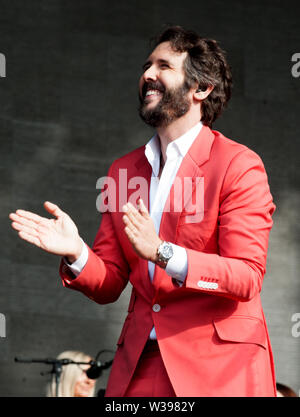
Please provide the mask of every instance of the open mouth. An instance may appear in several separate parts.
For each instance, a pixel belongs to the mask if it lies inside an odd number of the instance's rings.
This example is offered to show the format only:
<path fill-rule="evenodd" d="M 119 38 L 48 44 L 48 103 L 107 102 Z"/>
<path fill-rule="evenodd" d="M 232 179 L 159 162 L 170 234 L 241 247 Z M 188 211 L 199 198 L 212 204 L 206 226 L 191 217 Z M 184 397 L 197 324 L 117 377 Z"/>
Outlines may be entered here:
<path fill-rule="evenodd" d="M 147 101 L 148 101 L 153 98 L 162 96 L 163 94 L 163 88 L 159 86 L 149 83 L 148 83 L 143 86 L 142 94 L 143 92 L 143 99 Z"/>
<path fill-rule="evenodd" d="M 146 95 L 145 93 L 145 97 L 154 96 L 162 95 L 162 92 L 158 90 L 147 90 Z"/>

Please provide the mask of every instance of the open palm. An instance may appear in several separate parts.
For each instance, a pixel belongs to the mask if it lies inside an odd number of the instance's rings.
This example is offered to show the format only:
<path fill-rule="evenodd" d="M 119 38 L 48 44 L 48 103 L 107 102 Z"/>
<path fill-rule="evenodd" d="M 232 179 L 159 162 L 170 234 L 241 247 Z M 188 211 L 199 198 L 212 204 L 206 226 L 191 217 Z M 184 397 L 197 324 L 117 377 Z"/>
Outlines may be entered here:
<path fill-rule="evenodd" d="M 82 242 L 79 236 L 77 227 L 70 217 L 65 213 L 56 205 L 46 201 L 44 204 L 45 209 L 56 218 L 49 219 L 28 211 L 22 210 L 18 210 L 14 213 L 11 213 L 9 216 L 12 221 L 12 227 L 18 231 L 20 238 L 33 244 L 50 253 L 58 255 L 65 256 L 72 258 L 80 254 Z"/>

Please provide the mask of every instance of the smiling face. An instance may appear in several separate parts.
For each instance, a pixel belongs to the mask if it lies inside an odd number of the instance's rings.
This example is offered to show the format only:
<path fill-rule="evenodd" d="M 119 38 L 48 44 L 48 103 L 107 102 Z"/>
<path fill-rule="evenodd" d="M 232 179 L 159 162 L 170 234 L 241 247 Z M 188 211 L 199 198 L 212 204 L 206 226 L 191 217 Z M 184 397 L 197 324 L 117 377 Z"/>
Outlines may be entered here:
<path fill-rule="evenodd" d="M 154 127 L 170 124 L 174 120 L 186 114 L 190 107 L 191 103 L 190 89 L 185 81 L 185 75 L 183 65 L 187 53 L 179 53 L 172 50 L 169 42 L 163 42 L 156 47 L 147 60 L 143 67 L 143 73 L 140 79 L 139 86 L 139 92 L 140 104 L 139 113 L 142 119 L 148 124 Z"/>

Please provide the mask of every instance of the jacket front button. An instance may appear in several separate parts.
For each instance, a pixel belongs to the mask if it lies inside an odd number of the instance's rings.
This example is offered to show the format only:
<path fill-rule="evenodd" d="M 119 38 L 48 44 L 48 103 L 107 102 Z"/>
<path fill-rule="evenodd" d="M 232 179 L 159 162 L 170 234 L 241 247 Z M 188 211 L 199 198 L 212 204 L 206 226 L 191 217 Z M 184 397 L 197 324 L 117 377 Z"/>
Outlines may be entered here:
<path fill-rule="evenodd" d="M 162 307 L 158 304 L 154 304 L 152 308 L 153 311 L 155 312 L 159 312 L 161 308 Z"/>

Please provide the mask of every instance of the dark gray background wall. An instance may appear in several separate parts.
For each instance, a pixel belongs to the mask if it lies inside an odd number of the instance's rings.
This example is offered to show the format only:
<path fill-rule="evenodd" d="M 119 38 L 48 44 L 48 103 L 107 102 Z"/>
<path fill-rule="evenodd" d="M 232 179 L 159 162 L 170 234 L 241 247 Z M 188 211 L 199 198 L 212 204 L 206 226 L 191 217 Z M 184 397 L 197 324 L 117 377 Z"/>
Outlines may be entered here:
<path fill-rule="evenodd" d="M 47 377 L 39 374 L 49 369 L 44 365 L 14 364 L 14 357 L 53 357 L 65 349 L 82 350 L 94 356 L 100 349 L 114 349 L 127 306 L 129 286 L 116 304 L 100 306 L 80 294 L 63 288 L 57 271 L 59 260 L 18 239 L 11 229 L 8 214 L 19 207 L 43 214 L 42 202 L 46 200 L 55 202 L 75 220 L 83 238 L 91 245 L 100 220 L 95 204 L 98 192 L 95 187 L 97 178 L 106 174 L 107 168 L 115 158 L 146 142 L 153 132 L 141 122 L 137 114 L 137 82 L 148 51 L 148 40 L 166 23 L 179 24 L 220 41 L 232 65 L 235 83 L 233 97 L 228 109 L 214 127 L 229 137 L 245 144 L 260 154 L 265 164 L 277 208 L 271 235 L 267 272 L 262 293 L 262 298 L 274 352 L 277 380 L 290 386 L 298 393 L 300 389 L 300 346 L 299 327 L 291 318 L 296 313 L 300 313 L 299 248 L 299 186 L 298 163 L 300 124 L 300 78 L 293 78 L 291 56 L 300 51 L 300 10 L 298 1 L 260 0 L 244 1 L 198 0 L 137 1 L 65 0 L 0 1 L 0 53 L 6 54 L 6 78 L 0 78 L 0 220 L 1 245 L 0 266 L 0 312 L 6 317 L 6 338 L 0 338 L 0 396 L 43 396 Z M 107 370 L 98 382 L 98 388 L 106 386 Z"/>

